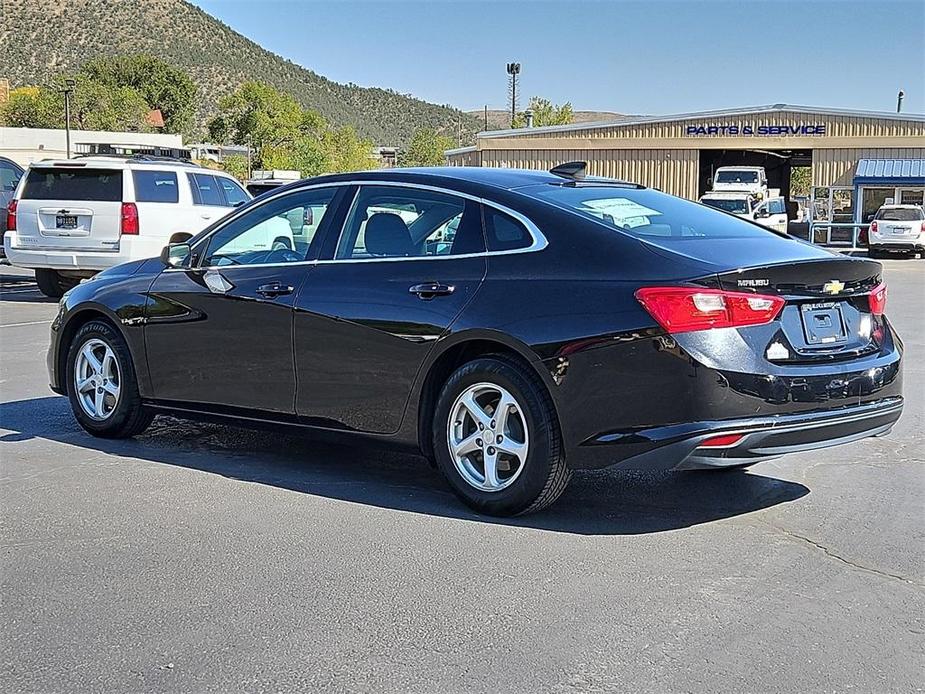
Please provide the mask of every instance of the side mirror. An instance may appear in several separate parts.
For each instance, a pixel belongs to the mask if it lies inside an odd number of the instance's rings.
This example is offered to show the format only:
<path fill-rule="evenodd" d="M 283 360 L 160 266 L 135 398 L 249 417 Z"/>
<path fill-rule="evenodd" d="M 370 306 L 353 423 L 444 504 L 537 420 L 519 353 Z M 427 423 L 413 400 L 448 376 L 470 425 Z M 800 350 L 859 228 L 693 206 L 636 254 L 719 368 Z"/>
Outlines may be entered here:
<path fill-rule="evenodd" d="M 168 267 L 179 267 L 183 266 L 191 255 L 191 248 L 190 243 L 172 243 L 162 249 L 160 256 L 160 260 Z"/>
<path fill-rule="evenodd" d="M 768 211 L 766 210 L 768 209 L 762 209 L 755 212 L 754 217 L 756 219 L 768 218 L 770 216 Z"/>

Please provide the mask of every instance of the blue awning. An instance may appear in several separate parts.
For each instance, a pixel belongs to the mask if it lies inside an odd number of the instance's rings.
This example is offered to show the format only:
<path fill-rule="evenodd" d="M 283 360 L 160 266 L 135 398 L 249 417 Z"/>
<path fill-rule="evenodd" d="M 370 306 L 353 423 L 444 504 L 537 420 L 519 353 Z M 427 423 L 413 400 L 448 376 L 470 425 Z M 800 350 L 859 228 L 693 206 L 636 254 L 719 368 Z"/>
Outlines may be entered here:
<path fill-rule="evenodd" d="M 854 184 L 874 184 L 879 183 L 889 185 L 925 185 L 925 159 L 861 159 L 858 163 L 854 180 Z"/>

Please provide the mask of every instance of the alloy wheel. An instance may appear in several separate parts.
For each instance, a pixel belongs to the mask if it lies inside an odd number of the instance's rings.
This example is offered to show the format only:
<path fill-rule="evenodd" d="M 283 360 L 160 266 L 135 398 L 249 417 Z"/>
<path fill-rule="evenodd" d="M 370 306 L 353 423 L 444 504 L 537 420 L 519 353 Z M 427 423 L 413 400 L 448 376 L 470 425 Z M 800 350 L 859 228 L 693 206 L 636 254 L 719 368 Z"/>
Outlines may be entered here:
<path fill-rule="evenodd" d="M 103 421 L 110 417 L 118 405 L 121 385 L 121 376 L 118 361 L 112 348 L 102 340 L 95 338 L 87 341 L 78 352 L 74 369 L 75 391 L 79 405 L 86 415 L 95 421 Z"/>
<path fill-rule="evenodd" d="M 517 479 L 525 467 L 529 449 L 529 438 L 524 411 L 512 394 L 501 386 L 491 383 L 477 383 L 467 388 L 458 396 L 451 409 L 448 424 L 448 447 L 457 471 L 469 485 L 482 491 L 495 492 L 505 489 Z"/>

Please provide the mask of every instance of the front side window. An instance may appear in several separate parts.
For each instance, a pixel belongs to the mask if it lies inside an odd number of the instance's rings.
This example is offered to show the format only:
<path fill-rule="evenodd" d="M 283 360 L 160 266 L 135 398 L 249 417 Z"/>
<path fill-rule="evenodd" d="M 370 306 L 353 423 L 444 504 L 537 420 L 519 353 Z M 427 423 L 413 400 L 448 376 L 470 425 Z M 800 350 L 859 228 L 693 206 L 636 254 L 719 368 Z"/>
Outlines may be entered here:
<path fill-rule="evenodd" d="M 145 171 L 137 170 L 132 172 L 135 188 L 135 202 L 177 203 L 179 198 L 176 172 L 166 171 Z"/>
<path fill-rule="evenodd" d="M 336 192 L 336 188 L 323 188 L 284 196 L 253 208 L 228 224 L 211 237 L 203 264 L 207 266 L 226 266 L 298 262 L 306 259 L 308 250 L 317 230 L 326 216 Z"/>
<path fill-rule="evenodd" d="M 248 201 L 250 197 L 236 182 L 226 177 L 216 176 L 216 178 L 223 191 L 227 206 L 236 207 Z"/>
<path fill-rule="evenodd" d="M 367 186 L 360 189 L 345 225 L 336 253 L 336 259 L 365 259 L 399 257 L 423 257 L 455 255 L 484 252 L 484 242 L 478 204 L 446 193 L 407 187 Z"/>
<path fill-rule="evenodd" d="M 192 173 L 187 174 L 194 205 L 215 206 L 226 206 L 225 198 L 220 185 L 214 176 L 206 174 Z"/>
<path fill-rule="evenodd" d="M 638 237 L 667 237 L 694 240 L 698 238 L 739 238 L 758 237 L 775 232 L 702 205 L 649 189 L 635 189 L 603 184 L 572 187 L 559 184 L 543 184 L 520 189 L 521 191 L 599 222 L 621 232 Z"/>
<path fill-rule="evenodd" d="M 785 213 L 785 204 L 783 199 L 777 198 L 778 199 L 773 199 L 768 202 L 768 208 L 769 214 L 776 215 Z"/>

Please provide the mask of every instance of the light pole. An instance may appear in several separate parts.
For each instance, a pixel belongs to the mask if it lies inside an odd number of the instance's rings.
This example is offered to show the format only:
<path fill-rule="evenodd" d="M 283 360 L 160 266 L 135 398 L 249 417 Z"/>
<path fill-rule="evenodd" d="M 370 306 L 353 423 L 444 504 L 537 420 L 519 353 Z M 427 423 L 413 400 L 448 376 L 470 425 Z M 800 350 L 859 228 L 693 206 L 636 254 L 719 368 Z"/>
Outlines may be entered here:
<path fill-rule="evenodd" d="M 62 91 L 64 95 L 65 103 L 66 157 L 67 159 L 71 158 L 70 122 L 70 95 L 74 90 L 77 82 L 73 79 L 66 79 L 64 88 Z"/>
<path fill-rule="evenodd" d="M 509 87 L 511 99 L 511 128 L 515 127 L 516 112 L 517 106 L 517 88 L 522 64 L 513 62 L 506 65 L 506 70 L 509 77 Z"/>
<path fill-rule="evenodd" d="M 900 89 L 897 96 L 897 107 L 896 112 L 900 114 L 901 110 L 904 96 L 904 90 Z"/>

